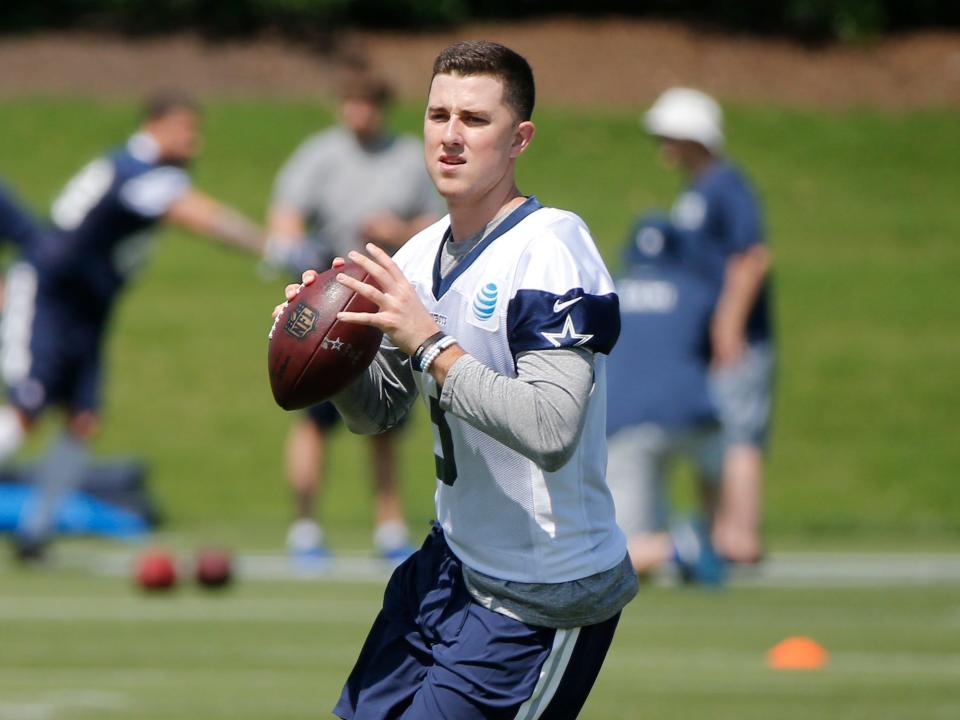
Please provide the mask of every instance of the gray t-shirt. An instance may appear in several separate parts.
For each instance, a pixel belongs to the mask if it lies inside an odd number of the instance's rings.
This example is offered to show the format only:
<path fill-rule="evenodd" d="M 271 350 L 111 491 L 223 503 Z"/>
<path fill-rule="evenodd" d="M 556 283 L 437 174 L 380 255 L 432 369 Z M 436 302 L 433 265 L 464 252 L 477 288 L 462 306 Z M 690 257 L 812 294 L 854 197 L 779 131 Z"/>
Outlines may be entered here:
<path fill-rule="evenodd" d="M 289 205 L 299 210 L 308 221 L 311 237 L 324 244 L 331 255 L 345 256 L 351 249 L 362 249 L 361 227 L 368 218 L 387 210 L 407 221 L 424 214 L 442 215 L 445 211 L 442 200 L 436 192 L 427 173 L 421 143 L 410 136 L 386 136 L 370 146 L 361 145 L 348 129 L 338 126 L 313 135 L 303 142 L 279 172 L 274 186 L 273 204 Z"/>

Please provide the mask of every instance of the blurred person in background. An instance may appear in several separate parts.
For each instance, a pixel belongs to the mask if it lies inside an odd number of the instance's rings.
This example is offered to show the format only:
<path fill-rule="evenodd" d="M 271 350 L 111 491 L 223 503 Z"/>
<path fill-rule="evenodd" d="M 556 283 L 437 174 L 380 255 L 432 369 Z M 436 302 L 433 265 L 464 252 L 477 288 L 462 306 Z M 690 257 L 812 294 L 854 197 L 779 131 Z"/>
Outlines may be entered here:
<path fill-rule="evenodd" d="M 297 274 L 311 267 L 329 267 L 331 260 L 372 242 L 391 254 L 413 235 L 439 218 L 444 208 L 426 172 L 421 141 L 411 136 L 393 134 L 388 128 L 386 115 L 393 91 L 382 78 L 368 71 L 355 69 L 346 74 L 342 85 L 338 125 L 308 137 L 283 166 L 277 177 L 268 216 L 268 262 Z M 308 564 L 327 555 L 323 530 L 316 517 L 316 496 L 325 483 L 329 432 L 337 425 L 340 416 L 329 401 L 308 409 L 289 431 L 285 454 L 286 476 L 293 491 L 295 518 L 287 533 L 287 548 L 293 560 Z M 395 447 L 397 429 L 370 438 L 373 471 L 374 523 L 373 543 L 379 555 L 390 560 L 402 559 L 412 552 L 396 478 Z"/>
<path fill-rule="evenodd" d="M 711 383 L 724 431 L 725 443 L 722 490 L 713 528 L 713 541 L 718 553 L 733 562 L 752 563 L 761 559 L 763 551 L 760 533 L 764 454 L 771 420 L 774 360 L 769 283 L 771 256 L 767 246 L 760 203 L 746 176 L 723 156 L 724 135 L 722 110 L 712 97 L 690 88 L 673 88 L 663 93 L 644 116 L 645 129 L 658 140 L 664 161 L 682 174 L 687 185 L 670 210 L 672 226 L 718 248 L 723 257 L 720 292 L 711 321 Z"/>
<path fill-rule="evenodd" d="M 608 442 L 607 478 L 616 506 L 617 521 L 627 536 L 629 553 L 635 570 L 641 577 L 672 560 L 679 566 L 682 581 L 714 585 L 724 580 L 724 566 L 713 550 L 709 534 L 719 493 L 723 452 L 723 440 L 717 410 L 709 392 L 710 325 L 719 292 L 722 257 L 717 249 L 693 235 L 677 231 L 665 216 L 647 215 L 637 219 L 628 236 L 625 255 L 625 270 L 616 282 L 621 314 L 621 335 L 607 362 L 609 393 L 607 426 Z M 696 520 L 675 520 L 671 529 L 668 474 L 676 459 L 686 459 L 696 470 L 702 513 Z"/>
<path fill-rule="evenodd" d="M 51 443 L 37 467 L 35 500 L 26 504 L 13 537 L 14 552 L 22 560 L 42 559 L 54 531 L 58 506 L 79 483 L 88 464 L 88 444 L 98 427 L 103 347 L 112 312 L 124 286 L 146 258 L 150 230 L 164 221 L 248 251 L 261 254 L 264 243 L 262 230 L 242 214 L 192 187 L 187 169 L 201 146 L 201 117 L 197 102 L 186 96 L 167 94 L 148 100 L 139 128 L 124 144 L 91 161 L 69 180 L 52 204 L 49 225 L 39 225 L 6 188 L 0 187 L 0 235 L 17 244 L 20 255 L 7 274 L 0 360 L 10 402 L 0 409 L 0 463 L 18 451 L 40 415 L 54 405 L 66 412 L 66 428 Z"/>

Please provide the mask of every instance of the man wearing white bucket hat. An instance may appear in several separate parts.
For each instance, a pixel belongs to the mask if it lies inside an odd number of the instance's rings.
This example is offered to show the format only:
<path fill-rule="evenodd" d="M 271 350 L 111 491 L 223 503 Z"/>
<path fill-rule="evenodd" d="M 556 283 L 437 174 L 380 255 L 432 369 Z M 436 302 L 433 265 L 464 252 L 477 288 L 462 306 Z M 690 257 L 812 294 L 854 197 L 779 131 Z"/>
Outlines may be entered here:
<path fill-rule="evenodd" d="M 646 130 L 659 141 L 665 161 L 683 174 L 687 185 L 671 209 L 671 222 L 677 232 L 690 234 L 720 250 L 724 258 L 720 289 L 711 323 L 711 386 L 721 419 L 726 442 L 721 500 L 714 519 L 712 536 L 717 552 L 735 562 L 755 562 L 763 556 L 759 530 L 764 451 L 770 423 L 774 360 L 768 277 L 772 260 L 766 244 L 760 204 L 747 178 L 722 155 L 724 141 L 722 109 L 713 98 L 697 90 L 677 87 L 665 91 L 642 118 Z"/>

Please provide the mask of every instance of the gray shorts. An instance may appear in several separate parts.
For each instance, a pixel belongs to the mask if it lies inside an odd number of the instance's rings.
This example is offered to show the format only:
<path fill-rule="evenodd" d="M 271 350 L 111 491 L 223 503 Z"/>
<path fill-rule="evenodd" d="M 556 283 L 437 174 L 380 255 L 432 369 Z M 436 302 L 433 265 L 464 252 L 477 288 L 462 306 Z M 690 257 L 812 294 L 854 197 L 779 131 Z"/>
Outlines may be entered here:
<path fill-rule="evenodd" d="M 719 428 L 694 430 L 669 430 L 657 425 L 644 424 L 624 428 L 608 439 L 608 461 L 607 480 L 614 498 L 617 522 L 628 537 L 639 534 L 666 531 L 669 521 L 669 495 L 667 482 L 669 465 L 681 457 L 695 466 L 701 483 L 717 486 L 720 480 L 723 450 L 722 434 Z"/>
<path fill-rule="evenodd" d="M 749 346 L 743 358 L 734 365 L 714 371 L 710 379 L 711 390 L 719 412 L 727 446 L 750 445 L 761 449 L 765 448 L 770 431 L 775 363 L 774 347 L 767 343 L 758 343 Z"/>

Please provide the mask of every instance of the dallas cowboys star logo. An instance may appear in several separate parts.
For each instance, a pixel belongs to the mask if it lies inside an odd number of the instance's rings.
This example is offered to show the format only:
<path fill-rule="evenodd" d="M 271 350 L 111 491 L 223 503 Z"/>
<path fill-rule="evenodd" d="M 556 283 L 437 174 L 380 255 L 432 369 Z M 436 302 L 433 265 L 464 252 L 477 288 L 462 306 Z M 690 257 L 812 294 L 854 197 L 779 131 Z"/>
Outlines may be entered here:
<path fill-rule="evenodd" d="M 568 314 L 566 318 L 561 332 L 557 333 L 540 332 L 554 347 L 560 347 L 564 345 L 563 340 L 575 340 L 578 341 L 572 344 L 575 346 L 582 346 L 594 337 L 592 334 L 579 334 L 573 324 L 572 314 Z"/>
<path fill-rule="evenodd" d="M 331 344 L 334 350 L 339 351 L 343 345 L 344 344 L 340 339 L 338 336 Z"/>

